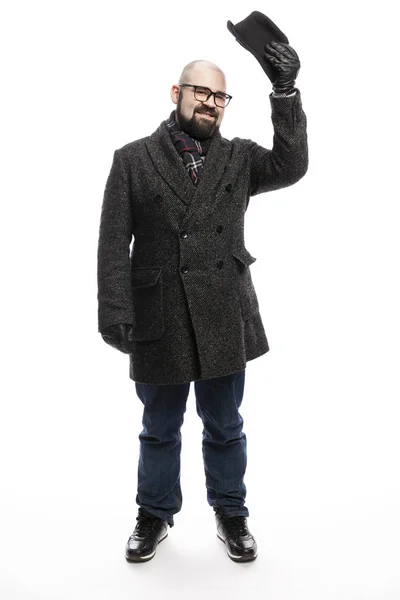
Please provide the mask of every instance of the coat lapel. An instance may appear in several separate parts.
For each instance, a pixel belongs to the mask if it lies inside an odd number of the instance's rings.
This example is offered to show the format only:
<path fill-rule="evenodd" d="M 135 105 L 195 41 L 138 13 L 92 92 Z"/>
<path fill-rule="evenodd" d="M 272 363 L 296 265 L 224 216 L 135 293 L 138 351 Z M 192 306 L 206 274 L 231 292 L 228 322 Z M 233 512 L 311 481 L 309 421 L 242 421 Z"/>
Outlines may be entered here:
<path fill-rule="evenodd" d="M 191 197 L 194 192 L 194 185 L 190 180 L 183 163 L 174 146 L 171 139 L 165 122 L 162 122 L 155 132 L 149 136 L 146 142 L 147 149 L 154 166 L 158 173 L 163 178 L 173 191 L 185 204 L 189 204 Z"/>
<path fill-rule="evenodd" d="M 197 186 L 193 184 L 185 167 L 173 144 L 165 121 L 163 121 L 154 133 L 145 141 L 151 160 L 159 174 L 171 188 L 178 198 L 188 206 L 183 221 L 185 225 L 194 214 L 206 201 L 210 202 L 210 198 L 228 165 L 231 149 L 231 142 L 221 137 L 220 131 L 216 132 L 212 139 L 204 162 L 202 176 Z"/>

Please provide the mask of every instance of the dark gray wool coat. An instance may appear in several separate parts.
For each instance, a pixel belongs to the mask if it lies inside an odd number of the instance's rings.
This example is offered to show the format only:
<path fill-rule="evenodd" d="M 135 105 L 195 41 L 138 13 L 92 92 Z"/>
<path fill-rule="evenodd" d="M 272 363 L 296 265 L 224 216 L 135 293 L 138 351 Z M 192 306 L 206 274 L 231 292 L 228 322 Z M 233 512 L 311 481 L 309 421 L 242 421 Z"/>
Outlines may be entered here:
<path fill-rule="evenodd" d="M 129 377 L 136 382 L 162 384 L 177 384 L 227 375 L 245 368 L 246 362 L 265 354 L 269 349 L 249 266 L 256 260 L 244 246 L 244 217 L 251 196 L 292 185 L 305 175 L 308 167 L 308 152 L 305 114 L 302 108 L 300 91 L 296 87 L 296 95 L 288 97 L 269 96 L 274 134 L 272 151 L 249 139 L 224 139 L 218 130 L 213 137 L 205 159 L 202 177 L 197 187 L 192 182 L 172 142 L 165 121 L 150 135 L 127 144 L 115 151 L 111 170 L 106 183 L 100 221 L 98 252 L 98 330 L 117 323 L 132 323 L 134 331 L 133 351 L 130 355 Z"/>

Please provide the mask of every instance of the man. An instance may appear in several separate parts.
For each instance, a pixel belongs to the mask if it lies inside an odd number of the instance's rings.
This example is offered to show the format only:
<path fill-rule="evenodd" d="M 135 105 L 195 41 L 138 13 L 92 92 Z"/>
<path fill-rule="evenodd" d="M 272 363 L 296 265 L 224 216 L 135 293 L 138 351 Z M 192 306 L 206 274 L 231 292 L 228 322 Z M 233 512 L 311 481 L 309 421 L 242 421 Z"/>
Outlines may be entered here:
<path fill-rule="evenodd" d="M 235 138 L 230 141 L 221 136 L 220 128 L 230 97 L 227 92 L 225 75 L 217 65 L 204 60 L 191 62 L 184 68 L 178 83 L 171 87 L 171 100 L 177 106 L 152 135 L 127 144 L 116 151 L 104 193 L 98 249 L 99 329 L 105 341 L 130 356 L 130 378 L 135 381 L 137 395 L 144 405 L 138 471 L 138 522 L 125 548 L 126 560 L 142 562 L 155 556 L 157 544 L 167 536 L 167 525 L 174 527 L 173 515 L 181 510 L 180 471 L 181 428 L 191 381 L 195 382 L 196 410 L 204 423 L 202 443 L 208 503 L 214 508 L 218 536 L 226 545 L 228 556 L 236 562 L 254 560 L 257 556 L 257 545 L 247 526 L 248 509 L 245 505 L 246 436 L 242 429 L 243 420 L 239 412 L 243 396 L 246 362 L 264 354 L 269 350 L 249 267 L 256 260 L 244 246 L 244 216 L 251 196 L 294 184 L 306 173 L 308 166 L 306 122 L 299 91 L 294 85 L 300 65 L 297 55 L 289 45 L 272 42 L 266 46 L 266 57 L 276 69 L 270 101 L 275 135 L 272 151 L 248 139 Z M 250 108 L 265 118 L 263 99 L 249 95 Z"/>

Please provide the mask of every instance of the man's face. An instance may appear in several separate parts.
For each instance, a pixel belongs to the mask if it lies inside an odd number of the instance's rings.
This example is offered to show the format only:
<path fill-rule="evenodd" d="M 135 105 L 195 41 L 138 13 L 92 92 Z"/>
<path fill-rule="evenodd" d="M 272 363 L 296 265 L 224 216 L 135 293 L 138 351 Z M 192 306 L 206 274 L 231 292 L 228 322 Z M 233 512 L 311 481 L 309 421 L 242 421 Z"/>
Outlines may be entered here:
<path fill-rule="evenodd" d="M 214 101 L 214 96 L 203 102 L 196 100 L 194 96 L 194 88 L 190 87 L 180 87 L 173 85 L 171 91 L 171 98 L 176 105 L 176 118 L 181 129 L 194 138 L 200 140 L 208 138 L 214 134 L 219 128 L 223 118 L 225 109 L 217 106 Z M 207 87 L 212 91 L 226 93 L 225 77 L 221 73 L 210 68 L 192 69 L 190 77 L 190 81 L 184 81 L 184 83 Z"/>

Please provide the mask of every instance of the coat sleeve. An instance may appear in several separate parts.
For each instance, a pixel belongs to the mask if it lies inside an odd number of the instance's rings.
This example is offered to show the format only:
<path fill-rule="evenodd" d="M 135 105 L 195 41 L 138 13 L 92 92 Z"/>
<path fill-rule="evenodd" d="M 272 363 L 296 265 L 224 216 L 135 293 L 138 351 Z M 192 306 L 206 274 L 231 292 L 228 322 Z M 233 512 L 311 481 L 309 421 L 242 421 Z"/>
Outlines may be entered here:
<path fill-rule="evenodd" d="M 272 110 L 272 120 L 274 131 L 272 150 L 264 148 L 253 141 L 250 147 L 250 196 L 278 189 L 292 185 L 304 176 L 308 168 L 307 119 L 302 107 L 300 91 L 295 87 L 296 92 L 293 96 L 281 97 L 276 97 L 271 93 L 269 97 Z"/>
<path fill-rule="evenodd" d="M 132 218 L 129 180 L 120 150 L 115 150 L 111 169 L 106 183 L 101 211 L 97 259 L 98 303 L 98 330 L 100 331 L 109 325 L 120 323 L 133 324 L 133 308 L 130 263 L 130 245 L 132 237 Z"/>

